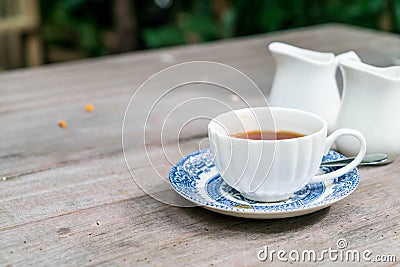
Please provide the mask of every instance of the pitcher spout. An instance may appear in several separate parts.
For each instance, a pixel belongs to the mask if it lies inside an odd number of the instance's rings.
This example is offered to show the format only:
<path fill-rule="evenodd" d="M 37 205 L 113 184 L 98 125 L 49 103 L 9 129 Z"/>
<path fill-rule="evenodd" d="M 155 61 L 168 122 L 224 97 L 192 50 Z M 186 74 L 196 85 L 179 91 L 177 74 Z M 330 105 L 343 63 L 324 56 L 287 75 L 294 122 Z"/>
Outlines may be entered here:
<path fill-rule="evenodd" d="M 321 52 L 309 50 L 297 47 L 287 44 L 279 42 L 272 42 L 268 47 L 270 51 L 276 59 L 280 56 L 284 56 L 289 57 L 317 65 L 329 65 L 335 63 L 335 54 L 328 52 Z"/>
<path fill-rule="evenodd" d="M 360 61 L 356 61 L 343 58 L 339 62 L 340 67 L 345 75 L 355 75 L 358 77 L 362 76 L 364 80 L 373 79 L 377 79 L 383 82 L 391 82 L 400 83 L 400 66 L 382 67 L 378 67 L 367 64 Z"/>

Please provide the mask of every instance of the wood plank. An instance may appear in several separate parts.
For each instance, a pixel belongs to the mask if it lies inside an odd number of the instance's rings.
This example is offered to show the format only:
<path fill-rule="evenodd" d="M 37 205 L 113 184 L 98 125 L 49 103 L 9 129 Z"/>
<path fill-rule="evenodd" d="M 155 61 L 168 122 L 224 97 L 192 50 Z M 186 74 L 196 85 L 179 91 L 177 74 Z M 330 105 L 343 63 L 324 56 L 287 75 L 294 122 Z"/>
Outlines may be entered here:
<path fill-rule="evenodd" d="M 119 201 L 15 227 L 11 227 L 1 231 L 0 250 L 0 264 L 27 265 L 67 264 L 72 265 L 90 264 L 97 265 L 123 264 L 164 266 L 165 262 L 174 265 L 220 264 L 227 266 L 243 263 L 251 265 L 259 263 L 256 253 L 266 244 L 272 249 L 298 250 L 311 249 L 321 250 L 330 248 L 337 249 L 336 242 L 340 237 L 346 239 L 351 249 L 368 249 L 377 254 L 399 254 L 399 200 L 397 191 L 399 180 L 393 184 L 392 175 L 400 171 L 399 164 L 361 170 L 364 179 L 357 190 L 345 200 L 319 212 L 306 216 L 282 220 L 263 221 L 234 218 L 218 214 L 199 208 L 176 208 L 161 204 L 147 196 L 143 196 Z M 376 189 L 383 186 L 387 183 L 391 185 L 385 191 Z M 394 202 L 375 200 L 386 199 L 389 195 Z M 367 177 L 366 172 L 372 174 Z"/>
<path fill-rule="evenodd" d="M 15 176 L 8 176 L 6 181 L 0 181 L 0 195 L 2 200 L 0 206 L 0 230 L 18 225 L 51 217 L 55 217 L 75 211 L 135 197 L 139 197 L 145 194 L 137 185 L 128 172 L 122 152 L 119 148 L 116 152 L 78 160 L 73 160 L 55 165 L 45 166 L 40 170 L 35 170 L 31 173 Z M 154 180 L 160 179 L 154 173 L 146 172 L 151 166 L 146 154 L 138 154 L 128 150 L 126 154 L 129 162 L 135 162 L 131 167 L 134 175 L 146 175 L 149 180 L 151 175 Z M 160 153 L 160 146 L 149 147 L 149 156 L 162 172 L 163 175 L 167 176 L 171 167 Z M 195 139 L 182 144 L 184 152 L 196 150 Z M 175 148 L 175 159 L 180 159 L 178 152 Z"/>

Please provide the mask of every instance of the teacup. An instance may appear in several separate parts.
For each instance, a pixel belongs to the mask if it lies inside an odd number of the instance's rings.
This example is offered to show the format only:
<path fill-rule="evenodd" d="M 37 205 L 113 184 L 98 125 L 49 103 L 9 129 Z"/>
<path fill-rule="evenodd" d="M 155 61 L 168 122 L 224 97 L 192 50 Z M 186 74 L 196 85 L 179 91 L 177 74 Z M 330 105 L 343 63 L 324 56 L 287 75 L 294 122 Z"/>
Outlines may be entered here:
<path fill-rule="evenodd" d="M 268 202 L 281 201 L 290 198 L 294 193 L 310 183 L 330 180 L 340 176 L 350 171 L 358 165 L 364 157 L 366 149 L 366 142 L 364 136 L 357 130 L 343 128 L 337 130 L 327 137 L 327 121 L 312 113 L 295 109 L 271 107 L 258 107 L 256 108 L 247 108 L 224 113 L 212 119 L 208 126 L 208 133 L 216 167 L 224 181 L 229 185 L 237 190 L 246 198 L 257 201 Z M 353 136 L 359 140 L 360 146 L 358 154 L 354 160 L 347 165 L 337 170 L 324 174 L 317 174 L 323 155 L 327 154 L 337 138 L 344 135 Z M 289 139 L 275 140 L 256 140 L 233 137 L 236 133 L 256 131 L 284 131 L 298 133 L 304 136 Z"/>

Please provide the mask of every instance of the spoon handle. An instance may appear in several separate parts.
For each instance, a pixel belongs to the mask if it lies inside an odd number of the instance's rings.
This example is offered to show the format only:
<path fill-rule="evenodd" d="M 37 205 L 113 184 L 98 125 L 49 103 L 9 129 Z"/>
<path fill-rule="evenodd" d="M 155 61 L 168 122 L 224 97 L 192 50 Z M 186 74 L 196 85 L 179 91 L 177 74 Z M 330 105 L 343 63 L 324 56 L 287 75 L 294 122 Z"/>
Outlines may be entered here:
<path fill-rule="evenodd" d="M 384 163 L 387 161 L 387 155 L 385 154 L 375 153 L 377 154 L 367 154 L 364 158 L 359 165 L 376 165 Z M 337 167 L 344 166 L 351 162 L 354 158 L 355 157 L 350 157 L 350 158 L 334 160 L 321 163 L 320 166 L 333 167 Z"/>

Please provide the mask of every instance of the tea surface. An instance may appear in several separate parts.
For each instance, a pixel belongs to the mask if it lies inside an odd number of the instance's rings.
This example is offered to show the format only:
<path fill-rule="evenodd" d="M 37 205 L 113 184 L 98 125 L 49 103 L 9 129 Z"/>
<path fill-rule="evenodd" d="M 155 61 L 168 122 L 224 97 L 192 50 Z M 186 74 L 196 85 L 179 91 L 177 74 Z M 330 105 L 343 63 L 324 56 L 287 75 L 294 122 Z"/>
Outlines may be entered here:
<path fill-rule="evenodd" d="M 296 138 L 305 136 L 304 134 L 296 133 L 298 132 L 284 131 L 271 131 L 263 130 L 265 131 L 256 130 L 254 131 L 249 131 L 245 132 L 237 133 L 230 135 L 232 137 L 244 139 L 259 140 L 280 140 Z"/>

